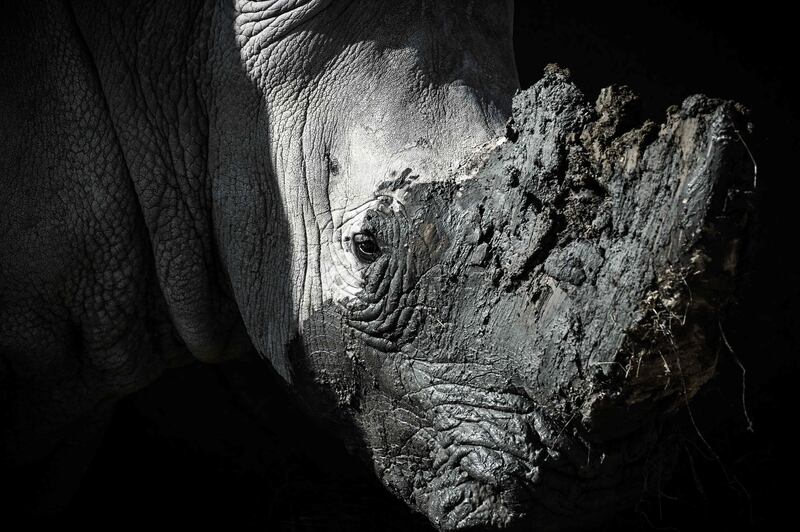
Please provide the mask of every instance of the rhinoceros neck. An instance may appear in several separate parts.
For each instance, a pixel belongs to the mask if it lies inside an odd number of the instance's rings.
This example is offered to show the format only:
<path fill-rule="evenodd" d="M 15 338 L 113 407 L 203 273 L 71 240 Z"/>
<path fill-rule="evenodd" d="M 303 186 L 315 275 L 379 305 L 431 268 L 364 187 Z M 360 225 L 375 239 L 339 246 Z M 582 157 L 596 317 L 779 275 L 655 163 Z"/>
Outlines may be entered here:
<path fill-rule="evenodd" d="M 189 0 L 170 2 L 131 2 L 112 0 L 101 5 L 77 3 L 75 13 L 95 63 L 151 241 L 154 271 L 169 315 L 179 335 L 196 357 L 207 360 L 222 360 L 254 345 L 285 378 L 289 375 L 283 354 L 296 322 L 292 301 L 291 253 L 287 216 L 272 171 L 270 128 L 264 94 L 243 67 L 240 49 L 245 44 L 237 34 L 237 4 L 207 0 Z M 292 16 L 316 14 L 324 1 L 286 2 Z M 255 2 L 250 8 L 266 8 L 268 16 L 280 17 L 279 2 Z M 267 38 L 262 30 L 249 37 Z"/>
<path fill-rule="evenodd" d="M 227 286 L 227 278 L 219 256 L 214 225 L 213 187 L 216 175 L 229 159 L 220 153 L 232 142 L 220 132 L 220 117 L 230 117 L 232 107 L 247 97 L 240 93 L 227 93 L 215 99 L 214 89 L 240 89 L 235 82 L 214 83 L 214 76 L 226 75 L 224 45 L 234 48 L 234 38 L 229 20 L 216 1 L 188 0 L 181 2 L 135 2 L 75 3 L 75 15 L 96 68 L 151 243 L 153 268 L 171 320 L 182 340 L 196 357 L 214 361 L 229 355 L 231 338 L 242 336 L 240 314 Z"/>

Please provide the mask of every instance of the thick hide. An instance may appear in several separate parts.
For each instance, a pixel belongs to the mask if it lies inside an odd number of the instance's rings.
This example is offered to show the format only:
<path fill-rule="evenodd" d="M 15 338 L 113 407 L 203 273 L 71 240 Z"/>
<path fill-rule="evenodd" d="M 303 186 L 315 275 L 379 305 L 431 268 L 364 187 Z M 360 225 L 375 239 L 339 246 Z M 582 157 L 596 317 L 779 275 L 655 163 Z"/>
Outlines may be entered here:
<path fill-rule="evenodd" d="M 517 525 L 549 530 L 594 523 L 641 498 L 646 478 L 669 473 L 676 447 L 669 428 L 669 414 L 684 406 L 713 373 L 719 344 L 718 323 L 733 291 L 748 218 L 747 192 L 752 188 L 753 167 L 743 140 L 748 127 L 736 105 L 695 95 L 669 111 L 665 125 L 634 125 L 635 97 L 624 88 L 605 88 L 593 109 L 560 69 L 550 66 L 543 80 L 515 98 L 514 116 L 503 144 L 472 159 L 448 180 L 420 184 L 405 178 L 384 184 L 358 230 L 377 239 L 383 253 L 368 267 L 362 291 L 347 306 L 331 302 L 305 322 L 293 365 L 306 371 L 296 381 L 315 410 L 340 419 L 340 428 L 374 463 L 378 475 L 390 489 L 429 516 L 439 530 Z"/>

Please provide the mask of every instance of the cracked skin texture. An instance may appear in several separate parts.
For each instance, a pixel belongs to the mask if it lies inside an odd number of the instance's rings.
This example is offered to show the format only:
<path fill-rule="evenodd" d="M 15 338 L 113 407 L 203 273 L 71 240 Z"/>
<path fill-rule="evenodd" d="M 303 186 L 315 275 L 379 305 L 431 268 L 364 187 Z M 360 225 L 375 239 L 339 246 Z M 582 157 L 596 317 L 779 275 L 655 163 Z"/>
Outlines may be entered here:
<path fill-rule="evenodd" d="M 752 169 L 739 140 L 747 125 L 734 105 L 696 96 L 670 112 L 663 126 L 635 123 L 635 97 L 621 87 L 605 90 L 593 109 L 560 69 L 550 68 L 538 84 L 516 97 L 505 144 L 492 142 L 504 129 L 516 83 L 510 44 L 509 3 L 401 1 L 381 14 L 356 2 L 311 1 L 283 2 L 107 3 L 103 8 L 81 1 L 26 8 L 2 37 L 21 52 L 2 66 L 19 77 L 0 88 L 10 116 L 2 144 L 0 211 L 0 369 L 3 460 L 15 466 L 78 447 L 88 422 L 101 419 L 114 399 L 149 383 L 167 366 L 194 358 L 218 362 L 255 348 L 308 404 L 314 415 L 333 423 L 350 446 L 372 464 L 384 484 L 443 530 L 518 526 L 549 530 L 596 522 L 640 496 L 642 475 L 670 467 L 668 414 L 689 399 L 713 373 L 716 319 L 732 289 L 743 229 L 740 188 Z M 379 251 L 367 261 L 355 254 L 356 236 L 367 234 Z"/>
<path fill-rule="evenodd" d="M 386 183 L 364 226 L 385 247 L 383 255 L 368 267 L 362 295 L 347 308 L 331 303 L 307 320 L 293 359 L 297 386 L 313 410 L 337 419 L 336 428 L 373 463 L 380 478 L 394 492 L 427 515 L 439 529 L 508 528 L 555 530 L 595 523 L 640 499 L 644 489 L 642 479 L 668 475 L 677 449 L 669 418 L 712 377 L 716 361 L 717 323 L 735 286 L 738 257 L 745 246 L 749 209 L 746 198 L 753 167 L 739 135 L 748 127 L 738 106 L 696 95 L 670 111 L 665 124 L 634 125 L 635 96 L 620 86 L 604 90 L 592 108 L 562 70 L 551 66 L 540 83 L 517 96 L 507 142 L 466 165 L 479 168 L 475 176 L 419 184 L 407 179 Z"/>

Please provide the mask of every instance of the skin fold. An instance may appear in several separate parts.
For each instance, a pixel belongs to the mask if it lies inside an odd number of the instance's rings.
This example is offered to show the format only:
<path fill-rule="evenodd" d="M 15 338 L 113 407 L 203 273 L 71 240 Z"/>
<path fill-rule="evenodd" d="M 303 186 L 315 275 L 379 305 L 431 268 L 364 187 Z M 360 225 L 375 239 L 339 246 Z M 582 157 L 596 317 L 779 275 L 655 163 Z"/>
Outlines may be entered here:
<path fill-rule="evenodd" d="M 596 520 L 641 495 L 641 475 L 669 461 L 655 446 L 661 419 L 639 403 L 671 409 L 682 395 L 658 381 L 630 400 L 632 421 L 621 438 L 619 419 L 594 413 L 619 410 L 618 395 L 576 405 L 573 394 L 608 386 L 624 342 L 609 329 L 611 321 L 569 303 L 617 291 L 616 278 L 630 295 L 614 301 L 622 319 L 644 324 L 636 310 L 651 282 L 628 279 L 613 252 L 594 245 L 605 228 L 596 219 L 625 195 L 596 177 L 614 165 L 586 155 L 592 173 L 558 150 L 597 122 L 592 140 L 610 130 L 561 74 L 551 72 L 536 93 L 543 110 L 526 124 L 508 127 L 518 83 L 511 41 L 513 6 L 511 1 L 420 0 L 116 1 L 77 0 L 18 6 L 2 38 L 19 53 L 3 58 L 2 101 L 8 118 L 0 153 L 0 367 L 3 465 L 22 476 L 30 464 L 49 463 L 49 475 L 69 489 L 78 449 L 91 449 L 84 427 L 100 425 L 116 399 L 152 382 L 166 368 L 192 359 L 220 363 L 256 349 L 318 418 L 330 424 L 391 490 L 442 530 L 518 526 L 551 529 Z M 674 235 L 671 227 L 636 233 L 623 247 L 642 241 L 642 261 Z M 714 362 L 705 357 L 685 368 L 691 394 L 709 377 Z M 525 171 L 542 179 L 525 181 L 498 156 L 529 160 Z M 681 122 L 673 135 L 689 147 L 701 135 Z M 587 227 L 567 224 L 559 210 L 584 216 Z M 564 431 L 574 420 L 593 420 L 594 426 Z M 695 337 L 686 336 L 680 346 L 695 346 Z M 642 376 L 661 364 L 643 364 Z"/>

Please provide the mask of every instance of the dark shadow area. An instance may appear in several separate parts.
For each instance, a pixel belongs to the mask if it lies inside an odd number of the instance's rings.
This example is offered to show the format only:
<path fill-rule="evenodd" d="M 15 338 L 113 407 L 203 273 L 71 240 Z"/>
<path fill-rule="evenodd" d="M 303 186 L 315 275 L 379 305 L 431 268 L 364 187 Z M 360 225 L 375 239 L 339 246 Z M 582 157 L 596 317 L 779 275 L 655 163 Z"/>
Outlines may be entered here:
<path fill-rule="evenodd" d="M 642 98 L 645 117 L 661 122 L 667 107 L 696 92 L 739 101 L 751 109 L 755 130 L 751 149 L 757 162 L 760 221 L 756 263 L 746 274 L 746 285 L 731 315 L 720 325 L 746 372 L 744 401 L 754 429 L 749 431 L 743 403 L 743 372 L 731 352 L 719 352 L 720 373 L 683 416 L 685 441 L 678 469 L 672 479 L 653 479 L 658 494 L 604 529 L 615 530 L 773 529 L 793 517 L 798 463 L 793 457 L 794 394 L 797 388 L 800 323 L 796 304 L 800 297 L 798 268 L 789 260 L 796 237 L 795 205 L 798 200 L 798 178 L 789 158 L 798 152 L 798 108 L 789 101 L 789 56 L 794 46 L 793 16 L 765 3 L 746 9 L 684 1 L 628 0 L 607 5 L 518 1 L 515 41 L 521 81 L 525 88 L 538 79 L 546 63 L 556 62 L 570 69 L 578 86 L 593 100 L 600 88 L 613 83 L 629 84 Z M 429 530 L 428 524 L 383 490 L 364 465 L 349 457 L 343 447 L 301 415 L 272 373 L 254 361 L 225 368 L 195 365 L 172 371 L 150 387 L 120 402 L 103 444 L 67 515 L 59 517 L 59 523 L 116 522 L 168 525 L 260 525 L 272 530 Z M 242 396 L 240 387 L 264 392 Z"/>
<path fill-rule="evenodd" d="M 427 520 L 411 515 L 403 503 L 389 496 L 363 464 L 347 454 L 342 445 L 308 421 L 287 394 L 281 382 L 260 360 L 234 363 L 222 368 L 197 364 L 168 373 L 153 385 L 120 403 L 104 444 L 66 517 L 70 522 L 102 524 L 124 516 L 127 523 L 191 526 L 262 526 L 270 530 L 385 530 L 389 531 L 428 530 Z"/>

